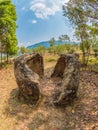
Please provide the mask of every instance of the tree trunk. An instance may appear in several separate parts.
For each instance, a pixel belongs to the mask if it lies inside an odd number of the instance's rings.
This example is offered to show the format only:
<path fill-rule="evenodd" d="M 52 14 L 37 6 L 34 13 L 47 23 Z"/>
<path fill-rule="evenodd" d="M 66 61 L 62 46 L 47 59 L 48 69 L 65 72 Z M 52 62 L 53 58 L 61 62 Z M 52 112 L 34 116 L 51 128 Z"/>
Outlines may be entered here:
<path fill-rule="evenodd" d="M 9 55 L 7 51 L 7 64 L 9 61 Z"/>
<path fill-rule="evenodd" d="M 1 52 L 1 65 L 2 63 L 2 50 Z"/>

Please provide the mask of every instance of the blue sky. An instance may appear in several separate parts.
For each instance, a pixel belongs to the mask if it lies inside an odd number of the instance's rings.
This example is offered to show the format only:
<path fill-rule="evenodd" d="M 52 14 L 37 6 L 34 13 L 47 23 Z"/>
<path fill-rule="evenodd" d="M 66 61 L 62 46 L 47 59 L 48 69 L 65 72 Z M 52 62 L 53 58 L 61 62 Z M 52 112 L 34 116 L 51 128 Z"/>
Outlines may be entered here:
<path fill-rule="evenodd" d="M 19 45 L 22 46 L 20 45 L 26 46 L 34 44 L 42 41 L 46 41 L 53 37 L 55 37 L 55 39 L 58 39 L 59 36 L 63 34 L 68 34 L 72 39 L 73 37 L 73 29 L 71 25 L 65 17 L 63 16 L 62 7 L 63 4 L 69 0 L 12 0 L 13 4 L 15 4 L 17 13 L 17 23 L 18 27 L 16 32 L 18 40 Z"/>

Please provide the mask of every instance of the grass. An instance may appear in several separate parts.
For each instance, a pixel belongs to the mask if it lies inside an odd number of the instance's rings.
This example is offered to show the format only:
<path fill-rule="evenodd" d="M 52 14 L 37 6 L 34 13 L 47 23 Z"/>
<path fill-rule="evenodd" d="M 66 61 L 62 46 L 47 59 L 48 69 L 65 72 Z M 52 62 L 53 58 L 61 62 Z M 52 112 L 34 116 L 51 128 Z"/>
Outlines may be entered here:
<path fill-rule="evenodd" d="M 98 68 L 93 68 L 92 71 L 96 73 L 98 73 Z"/>
<path fill-rule="evenodd" d="M 47 58 L 46 61 L 48 62 L 52 62 L 57 60 L 54 58 Z"/>
<path fill-rule="evenodd" d="M 94 126 L 96 130 L 97 130 L 98 126 L 97 117 L 97 112 L 98 92 L 97 94 L 98 90 L 94 85 L 94 87 L 87 83 L 85 81 L 88 76 L 89 79 L 89 73 L 88 75 L 84 74 L 85 77 L 81 83 L 81 85 L 79 88 L 79 98 L 75 101 L 74 106 L 69 106 L 65 108 L 57 108 L 50 104 L 46 102 L 45 103 L 45 98 L 40 102 L 38 106 L 34 107 L 35 106 L 28 105 L 24 102 L 20 102 L 17 97 L 18 93 L 18 87 L 15 80 L 14 74 L 13 65 L 8 65 L 5 69 L 5 67 L 0 70 L 0 130 L 75 130 L 85 129 L 92 130 Z M 48 55 L 44 57 L 45 61 L 45 68 L 49 68 L 54 66 L 56 63 L 56 59 L 59 57 L 56 55 Z M 49 90 L 50 89 L 46 89 L 47 87 L 51 87 L 51 84 L 47 85 L 49 84 L 46 81 L 45 87 L 48 94 Z M 51 82 L 50 79 L 49 82 Z"/>
<path fill-rule="evenodd" d="M 46 63 L 49 62 L 56 62 L 59 56 L 58 55 L 54 55 L 53 54 L 49 55 L 45 57 L 45 61 Z"/>
<path fill-rule="evenodd" d="M 90 56 L 92 57 L 89 58 L 88 65 L 98 65 L 98 59 L 95 57 Z"/>

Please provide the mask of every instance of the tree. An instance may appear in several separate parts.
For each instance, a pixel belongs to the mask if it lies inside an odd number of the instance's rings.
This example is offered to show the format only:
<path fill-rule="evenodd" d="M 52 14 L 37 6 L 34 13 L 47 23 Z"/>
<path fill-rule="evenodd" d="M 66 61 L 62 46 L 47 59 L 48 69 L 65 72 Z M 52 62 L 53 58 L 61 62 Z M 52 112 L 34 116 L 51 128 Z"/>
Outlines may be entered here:
<path fill-rule="evenodd" d="M 59 44 L 60 45 L 55 46 L 55 51 L 58 55 L 63 54 L 64 54 L 66 50 L 65 45 L 64 43 L 63 45 Z"/>
<path fill-rule="evenodd" d="M 84 13 L 85 16 L 91 18 L 89 19 L 98 20 L 98 0 L 83 0 L 85 1 L 81 0 L 84 2 L 82 2 L 84 7 L 86 7 Z"/>
<path fill-rule="evenodd" d="M 55 38 L 54 37 L 49 40 L 50 46 L 51 47 L 53 47 L 56 43 L 55 42 Z"/>
<path fill-rule="evenodd" d="M 95 20 L 97 24 L 98 20 L 98 0 L 80 0 L 82 1 L 76 0 L 70 0 L 68 3 L 63 6 L 63 8 L 65 11 L 71 7 L 72 7 L 72 10 L 70 10 L 71 14 L 73 13 L 71 12 L 75 13 L 73 9 L 80 10 L 81 10 L 83 15 L 88 18 L 89 18 L 90 22 L 95 22 Z M 94 21 L 92 21 L 93 18 Z M 78 8 L 81 7 L 80 9 Z"/>
<path fill-rule="evenodd" d="M 27 53 L 27 48 L 23 46 L 21 46 L 20 49 L 21 53 L 23 54 Z"/>
<path fill-rule="evenodd" d="M 46 50 L 47 49 L 43 46 L 40 45 L 32 50 L 34 51 L 32 52 L 37 53 L 41 53 L 39 54 L 44 55 Z"/>
<path fill-rule="evenodd" d="M 54 55 L 55 53 L 55 48 L 56 42 L 54 37 L 49 40 L 50 46 L 50 48 L 49 49 L 53 51 Z"/>
<path fill-rule="evenodd" d="M 70 39 L 68 35 L 66 34 L 67 35 L 63 35 L 59 36 L 59 40 L 62 41 L 70 41 Z"/>
<path fill-rule="evenodd" d="M 7 57 L 7 63 L 8 61 L 9 54 L 10 55 L 16 54 L 18 50 L 17 43 L 18 43 L 17 41 L 16 34 L 15 34 L 17 26 L 16 23 L 17 18 L 16 13 L 15 7 L 12 3 L 11 0 L 2 0 L 4 1 L 0 1 L 0 42 L 1 46 L 0 44 L 0 51 L 2 56 L 2 53 L 6 53 Z"/>
<path fill-rule="evenodd" d="M 98 56 L 98 39 L 95 39 L 94 43 L 92 47 L 93 50 L 95 54 L 95 56 Z"/>
<path fill-rule="evenodd" d="M 67 4 L 63 6 L 64 16 L 68 18 L 71 23 L 72 23 L 75 29 L 75 33 L 77 37 L 80 41 L 80 45 L 83 55 L 83 63 L 86 64 L 87 64 L 89 56 L 89 54 L 86 60 L 85 52 L 86 53 L 90 54 L 90 48 L 92 43 L 92 39 L 95 38 L 98 32 L 98 28 L 96 28 L 96 26 L 98 27 L 98 22 L 97 24 L 98 18 L 97 19 L 98 13 L 98 9 L 96 8 L 96 4 L 98 4 L 97 0 L 80 0 L 82 1 L 74 0 L 70 0 Z M 92 34 L 96 33 L 95 34 L 95 35 Z"/>

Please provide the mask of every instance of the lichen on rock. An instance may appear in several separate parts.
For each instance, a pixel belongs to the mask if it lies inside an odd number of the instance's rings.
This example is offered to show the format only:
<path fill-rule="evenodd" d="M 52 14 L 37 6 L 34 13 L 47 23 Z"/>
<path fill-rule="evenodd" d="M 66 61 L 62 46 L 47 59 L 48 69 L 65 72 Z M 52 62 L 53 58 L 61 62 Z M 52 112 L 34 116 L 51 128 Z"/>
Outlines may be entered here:
<path fill-rule="evenodd" d="M 19 97 L 21 97 L 27 102 L 31 104 L 32 104 L 36 103 L 39 99 L 41 94 L 40 89 L 40 85 L 39 81 L 42 76 L 43 78 L 44 72 L 43 61 L 43 57 L 38 54 L 26 54 L 16 58 L 14 64 L 14 72 L 16 79 L 16 81 L 19 87 Z"/>
<path fill-rule="evenodd" d="M 66 66 L 64 72 L 62 81 L 61 90 L 59 97 L 55 102 L 54 100 L 54 104 L 57 105 L 65 105 L 73 101 L 75 97 L 76 99 L 77 95 L 77 92 L 79 84 L 79 73 L 80 69 L 79 68 L 79 64 L 78 59 L 76 54 L 66 54 L 65 57 L 66 62 Z"/>

